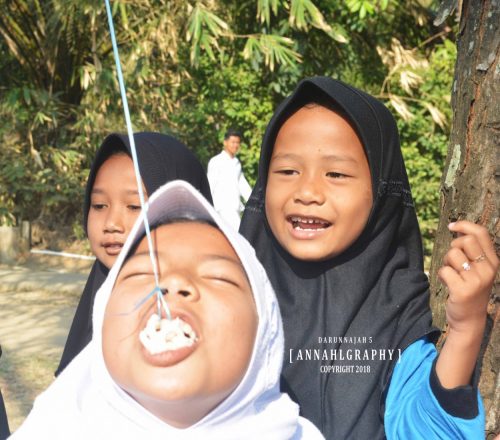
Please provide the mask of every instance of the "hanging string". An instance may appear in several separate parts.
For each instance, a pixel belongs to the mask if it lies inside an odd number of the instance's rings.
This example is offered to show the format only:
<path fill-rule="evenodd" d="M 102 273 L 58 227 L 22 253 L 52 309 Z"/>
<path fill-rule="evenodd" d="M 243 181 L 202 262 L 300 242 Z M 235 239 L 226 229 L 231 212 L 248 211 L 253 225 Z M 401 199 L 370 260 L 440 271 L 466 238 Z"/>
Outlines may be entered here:
<path fill-rule="evenodd" d="M 137 154 L 128 104 L 117 44 L 116 40 L 111 8 L 108 0 L 105 0 L 107 14 L 112 44 L 118 79 L 121 97 L 124 111 L 128 137 L 130 145 L 140 201 L 142 211 L 143 211 L 144 226 L 148 243 L 149 253 L 153 269 L 155 284 L 155 289 L 144 298 L 143 302 L 150 298 L 154 292 L 157 296 L 158 312 L 159 317 L 161 318 L 161 307 L 164 307 L 168 319 L 172 319 L 169 308 L 163 298 L 163 294 L 159 284 L 158 270 L 153 251 L 153 247 L 149 223 L 147 214 L 149 205 L 145 202 L 141 176 L 138 164 Z"/>

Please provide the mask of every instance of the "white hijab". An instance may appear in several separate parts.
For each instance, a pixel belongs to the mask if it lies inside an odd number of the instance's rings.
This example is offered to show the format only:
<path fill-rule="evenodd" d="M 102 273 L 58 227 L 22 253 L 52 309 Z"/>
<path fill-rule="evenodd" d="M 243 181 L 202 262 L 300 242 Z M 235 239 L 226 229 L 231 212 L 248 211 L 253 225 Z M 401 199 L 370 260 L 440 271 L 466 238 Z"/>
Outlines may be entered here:
<path fill-rule="evenodd" d="M 265 271 L 258 261 L 252 248 L 245 239 L 220 218 L 211 205 L 194 188 L 184 181 L 173 181 L 158 189 L 149 200 L 148 218 L 151 225 L 156 225 L 166 220 L 188 215 L 200 220 L 214 221 L 230 242 L 245 268 L 253 293 L 259 320 L 251 361 L 241 382 L 228 397 L 200 421 L 185 430 L 172 427 L 149 412 L 126 393 L 114 382 L 105 365 L 102 350 L 102 329 L 105 309 L 119 271 L 132 245 L 144 231 L 142 212 L 138 218 L 123 248 L 106 280 L 96 295 L 93 314 L 94 337 L 87 346 L 35 401 L 33 409 L 24 423 L 13 435 L 13 439 L 149 439 L 212 439 L 216 440 L 265 439 L 273 440 L 290 439 L 323 439 L 322 435 L 311 423 L 299 416 L 298 406 L 286 395 L 279 392 L 279 381 L 283 358 L 284 342 L 282 323 L 276 298 Z"/>

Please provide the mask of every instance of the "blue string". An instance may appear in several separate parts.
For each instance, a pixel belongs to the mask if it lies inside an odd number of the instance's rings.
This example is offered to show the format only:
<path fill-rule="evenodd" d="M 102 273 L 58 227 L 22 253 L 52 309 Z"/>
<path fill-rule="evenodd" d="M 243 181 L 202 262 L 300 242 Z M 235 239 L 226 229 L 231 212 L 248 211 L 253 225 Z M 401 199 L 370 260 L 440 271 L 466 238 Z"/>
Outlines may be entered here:
<path fill-rule="evenodd" d="M 125 85 L 123 77 L 119 55 L 110 5 L 109 0 L 105 0 L 105 2 L 113 49 L 114 57 L 116 65 L 118 79 L 125 117 L 129 142 L 130 144 L 135 173 L 138 189 L 141 207 L 144 214 L 144 224 L 148 245 L 150 257 L 153 269 L 156 288 L 152 291 L 157 293 L 158 313 L 161 319 L 161 304 L 164 306 L 168 319 L 172 318 L 167 304 L 163 299 L 162 291 L 159 285 L 158 269 L 154 255 L 150 227 L 147 216 L 149 205 L 145 202 L 141 176 L 139 168 L 136 149 L 126 93 Z M 150 293 L 146 298 L 150 297 Z"/>
<path fill-rule="evenodd" d="M 157 285 L 154 289 L 143 298 L 135 303 L 133 308 L 131 311 L 117 314 L 121 316 L 125 316 L 129 315 L 137 310 L 156 293 L 158 296 L 158 293 L 162 295 L 162 291 L 161 290 Z M 161 302 L 159 302 L 158 305 L 158 314 L 161 319 L 161 310 L 160 306 Z M 167 309 L 168 311 L 168 306 Z"/>

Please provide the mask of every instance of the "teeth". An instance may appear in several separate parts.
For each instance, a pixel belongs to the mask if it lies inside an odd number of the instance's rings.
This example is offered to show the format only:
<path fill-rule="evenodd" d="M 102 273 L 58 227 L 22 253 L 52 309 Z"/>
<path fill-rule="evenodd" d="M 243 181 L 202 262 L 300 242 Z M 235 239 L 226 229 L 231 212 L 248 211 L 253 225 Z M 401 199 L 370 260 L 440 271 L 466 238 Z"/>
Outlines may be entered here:
<path fill-rule="evenodd" d="M 298 229 L 306 231 L 321 231 L 325 229 L 326 228 L 304 228 L 299 225 L 300 224 L 296 224 L 292 227 L 295 229 Z"/>
<path fill-rule="evenodd" d="M 296 216 L 292 216 L 291 219 L 292 222 L 297 223 L 317 224 L 327 225 L 329 223 L 328 222 L 320 220 L 308 218 L 304 218 Z"/>
<path fill-rule="evenodd" d="M 150 317 L 146 326 L 139 334 L 139 338 L 144 347 L 148 350 L 150 354 L 158 354 L 167 351 L 171 351 L 190 346 L 196 342 L 197 338 L 196 334 L 190 325 L 182 320 L 178 317 L 172 320 L 165 319 L 161 319 L 155 314 Z"/>

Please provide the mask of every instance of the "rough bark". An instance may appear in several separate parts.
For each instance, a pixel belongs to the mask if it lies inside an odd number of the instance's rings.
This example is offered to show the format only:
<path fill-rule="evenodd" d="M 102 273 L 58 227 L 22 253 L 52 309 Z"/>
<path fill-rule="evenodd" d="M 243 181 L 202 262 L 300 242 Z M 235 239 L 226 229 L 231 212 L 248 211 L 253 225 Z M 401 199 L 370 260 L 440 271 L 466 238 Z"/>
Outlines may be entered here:
<path fill-rule="evenodd" d="M 441 214 L 435 242 L 430 275 L 431 279 L 431 303 L 437 327 L 445 328 L 445 306 L 447 292 L 438 279 L 437 273 L 452 238 L 447 228 L 447 223 L 460 219 L 465 219 L 484 225 L 495 240 L 497 254 L 500 248 L 498 199 L 500 172 L 498 168 L 500 123 L 499 64 L 499 46 L 500 0 L 464 0 L 461 6 L 460 25 L 457 46 L 458 52 L 452 94 L 453 122 L 446 164 L 441 183 Z M 480 389 L 486 409 L 486 434 L 489 439 L 500 431 L 500 326 L 500 299 L 497 288 L 499 279 L 497 275 L 490 303 L 487 329 L 483 343 Z"/>

